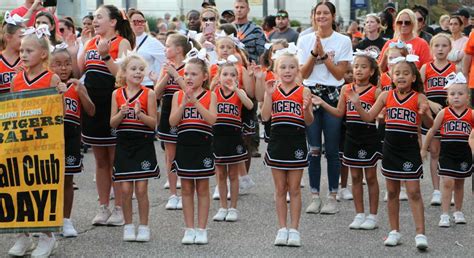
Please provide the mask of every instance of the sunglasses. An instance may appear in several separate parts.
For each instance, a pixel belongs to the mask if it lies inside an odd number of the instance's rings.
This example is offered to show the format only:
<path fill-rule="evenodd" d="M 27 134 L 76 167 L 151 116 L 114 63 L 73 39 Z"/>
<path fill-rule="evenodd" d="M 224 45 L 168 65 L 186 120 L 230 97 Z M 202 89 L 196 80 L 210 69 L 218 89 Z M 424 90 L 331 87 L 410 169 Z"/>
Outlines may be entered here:
<path fill-rule="evenodd" d="M 277 12 L 276 17 L 283 17 L 284 18 L 289 16 L 285 13 L 278 13 Z"/>
<path fill-rule="evenodd" d="M 213 22 L 217 20 L 216 19 L 215 17 L 202 17 L 202 21 L 206 22 L 211 21 Z"/>
<path fill-rule="evenodd" d="M 409 26 L 413 23 L 409 20 L 406 20 L 404 21 L 400 20 L 395 23 L 398 25 L 402 25 Z"/>
<path fill-rule="evenodd" d="M 133 20 L 132 23 L 136 26 L 144 25 L 146 22 L 145 20 Z"/>

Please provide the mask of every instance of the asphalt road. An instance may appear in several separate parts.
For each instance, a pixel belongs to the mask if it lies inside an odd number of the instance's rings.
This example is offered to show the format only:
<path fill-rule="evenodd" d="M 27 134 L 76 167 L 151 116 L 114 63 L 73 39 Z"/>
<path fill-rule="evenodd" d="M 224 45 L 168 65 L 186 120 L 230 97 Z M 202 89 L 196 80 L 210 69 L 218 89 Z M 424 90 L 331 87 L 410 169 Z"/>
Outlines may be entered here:
<path fill-rule="evenodd" d="M 125 257 L 140 256 L 194 257 L 255 256 L 301 257 L 316 256 L 410 256 L 420 255 L 457 257 L 462 256 L 474 257 L 474 213 L 473 196 L 471 192 L 471 180 L 466 180 L 465 190 L 464 211 L 468 224 L 458 225 L 446 229 L 437 227 L 441 208 L 429 206 L 432 190 L 430 177 L 425 163 L 425 177 L 422 181 L 422 189 L 425 206 L 426 232 L 429 243 L 428 252 L 421 253 L 416 249 L 414 241 L 415 231 L 408 202 L 402 202 L 400 214 L 402 239 L 402 245 L 395 247 L 384 247 L 383 241 L 389 231 L 386 205 L 382 200 L 385 187 L 383 177 L 379 174 L 379 181 L 381 190 L 378 229 L 371 231 L 355 231 L 348 228 L 355 214 L 351 200 L 338 203 L 340 211 L 337 215 L 302 214 L 300 229 L 303 244 L 301 248 L 277 247 L 272 245 L 278 229 L 273 198 L 273 185 L 270 170 L 264 167 L 260 158 L 252 160 L 251 176 L 258 185 L 239 199 L 240 218 L 238 222 L 232 223 L 210 221 L 218 208 L 218 201 L 212 202 L 208 227 L 209 244 L 204 246 L 184 246 L 180 242 L 184 232 L 184 225 L 182 211 L 168 211 L 164 209 L 169 193 L 162 188 L 167 176 L 162 173 L 162 179 L 151 180 L 149 186 L 151 239 L 149 243 L 128 243 L 122 241 L 122 227 L 93 227 L 90 222 L 97 212 L 98 205 L 96 189 L 93 181 L 94 165 L 93 156 L 90 149 L 85 156 L 85 172 L 76 177 L 75 181 L 79 188 L 75 193 L 75 200 L 72 217 L 79 234 L 77 238 L 64 239 L 58 235 L 59 245 L 56 257 L 100 257 L 121 256 Z M 13 235 L 0 235 L 0 257 L 5 255 L 14 242 Z M 308 177 L 305 173 L 304 179 L 306 187 L 302 189 L 303 195 L 303 211 L 310 202 Z M 164 170 L 163 153 L 156 143 L 160 166 Z M 327 179 L 323 170 L 322 188 L 325 195 L 327 190 Z M 134 221 L 138 225 L 138 214 L 134 211 Z M 367 192 L 365 188 L 366 211 L 368 211 Z M 261 144 L 261 152 L 264 153 L 265 144 Z"/>

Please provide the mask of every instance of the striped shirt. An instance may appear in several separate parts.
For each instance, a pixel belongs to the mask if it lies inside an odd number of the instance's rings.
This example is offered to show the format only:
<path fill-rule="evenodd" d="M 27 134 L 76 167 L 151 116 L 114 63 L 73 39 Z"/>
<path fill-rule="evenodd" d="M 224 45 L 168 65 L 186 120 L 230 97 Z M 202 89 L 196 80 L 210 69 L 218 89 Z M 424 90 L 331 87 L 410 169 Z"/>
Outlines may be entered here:
<path fill-rule="evenodd" d="M 249 55 L 249 61 L 255 61 L 257 64 L 259 61 L 259 56 L 262 55 L 265 50 L 264 46 L 266 42 L 266 38 L 261 27 L 258 26 L 251 21 L 243 24 L 234 24 L 237 28 L 237 36 L 241 42 L 245 45 L 245 48 Z"/>

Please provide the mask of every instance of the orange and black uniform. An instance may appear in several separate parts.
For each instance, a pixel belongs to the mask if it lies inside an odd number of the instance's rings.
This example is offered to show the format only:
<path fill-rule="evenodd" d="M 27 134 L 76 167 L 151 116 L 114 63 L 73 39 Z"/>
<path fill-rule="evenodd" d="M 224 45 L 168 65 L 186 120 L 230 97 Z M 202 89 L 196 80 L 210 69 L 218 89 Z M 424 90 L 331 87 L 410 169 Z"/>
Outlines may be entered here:
<path fill-rule="evenodd" d="M 113 180 L 117 182 L 126 181 L 130 181 L 145 180 L 149 178 L 155 178 L 159 176 L 159 170 L 153 141 L 155 133 L 154 129 L 147 126 L 136 116 L 134 108 L 138 101 L 140 104 L 142 114 L 148 114 L 148 96 L 150 89 L 142 85 L 140 89 L 134 96 L 127 96 L 126 87 L 122 87 L 116 90 L 115 100 L 117 104 L 118 112 L 120 112 L 120 107 L 128 104 L 128 113 L 123 118 L 116 130 L 117 134 L 117 140 L 114 163 Z"/>
<path fill-rule="evenodd" d="M 308 150 L 306 140 L 306 127 L 304 117 L 303 101 L 304 87 L 300 85 L 296 85 L 286 93 L 279 84 L 272 95 L 272 106 L 271 125 L 270 138 L 264 160 L 265 165 L 272 168 L 286 170 L 294 170 L 303 169 L 308 166 Z"/>
<path fill-rule="evenodd" d="M 82 115 L 82 135 L 84 143 L 94 146 L 114 146 L 116 142 L 116 137 L 115 133 L 110 127 L 110 119 L 111 101 L 112 93 L 115 88 L 115 76 L 109 70 L 106 64 L 101 58 L 98 51 L 98 45 L 100 37 L 96 36 L 88 42 L 85 48 L 85 79 L 84 83 L 90 97 L 96 108 L 96 114 L 92 117 L 86 114 Z M 110 46 L 109 54 L 114 61 L 118 56 L 120 42 L 125 39 L 118 35 L 110 41 Z"/>
<path fill-rule="evenodd" d="M 386 125 L 384 142 L 383 147 L 382 174 L 387 178 L 394 180 L 419 180 L 423 173 L 422 161 L 420 154 L 420 147 L 418 141 L 418 131 L 421 120 L 418 111 L 418 99 L 419 93 L 412 91 L 402 99 L 399 98 L 395 90 L 390 90 L 387 95 L 385 121 Z"/>
<path fill-rule="evenodd" d="M 73 84 L 67 84 L 67 90 L 64 94 L 65 109 L 64 124 L 65 146 L 65 175 L 73 175 L 82 172 L 83 165 L 82 162 L 82 156 L 80 152 L 81 144 L 81 104 L 79 96 Z"/>
<path fill-rule="evenodd" d="M 472 111 L 469 107 L 460 114 L 456 114 L 455 111 L 448 107 L 444 108 L 444 116 L 440 131 L 441 133 L 441 145 L 440 156 L 438 166 L 439 169 L 438 174 L 441 176 L 451 177 L 456 179 L 470 177 L 473 169 L 472 164 L 472 153 L 468 141 L 474 122 Z"/>
<path fill-rule="evenodd" d="M 12 64 L 10 64 L 2 54 L 0 51 L 0 94 L 10 92 L 10 86 L 12 81 L 16 74 L 16 70 L 21 64 L 20 58 L 18 56 L 18 59 Z"/>
<path fill-rule="evenodd" d="M 380 82 L 381 90 L 384 91 L 388 91 L 393 88 L 392 81 L 392 80 L 388 72 L 384 72 L 386 73 L 382 73 L 380 77 Z"/>
<path fill-rule="evenodd" d="M 344 144 L 344 148 L 342 161 L 344 165 L 351 167 L 363 168 L 376 166 L 377 162 L 381 157 L 380 149 L 381 147 L 375 123 L 375 121 L 369 122 L 369 123 L 362 120 L 355 107 L 348 97 L 346 97 L 346 132 Z M 371 84 L 370 86 L 359 94 L 361 105 L 367 112 L 374 104 L 376 100 L 376 94 L 377 88 Z M 356 89 L 354 84 L 347 84 L 345 97 L 352 91 Z"/>
<path fill-rule="evenodd" d="M 193 103 L 187 103 L 183 112 L 182 118 L 177 127 L 177 137 L 176 155 L 173 164 L 173 168 L 179 177 L 187 179 L 202 179 L 214 176 L 214 157 L 212 149 L 213 131 L 212 126 L 206 122 Z M 203 89 L 202 93 L 197 96 L 197 101 L 208 110 L 210 106 L 212 92 Z M 181 89 L 178 94 L 178 105 L 182 105 L 181 104 L 185 95 Z"/>
<path fill-rule="evenodd" d="M 13 92 L 17 92 L 43 89 L 52 87 L 51 82 L 52 79 L 54 75 L 54 73 L 48 70 L 46 70 L 34 78 L 30 79 L 27 75 L 25 70 L 19 73 L 14 77 L 13 82 L 13 86 L 11 87 L 11 91 Z"/>
<path fill-rule="evenodd" d="M 233 164 L 245 161 L 248 154 L 243 142 L 242 135 L 242 103 L 237 93 L 233 92 L 226 96 L 223 91 L 222 86 L 218 86 L 214 91 L 217 97 L 217 120 L 213 127 L 214 131 L 214 138 L 213 142 L 215 163 L 219 165 Z"/>

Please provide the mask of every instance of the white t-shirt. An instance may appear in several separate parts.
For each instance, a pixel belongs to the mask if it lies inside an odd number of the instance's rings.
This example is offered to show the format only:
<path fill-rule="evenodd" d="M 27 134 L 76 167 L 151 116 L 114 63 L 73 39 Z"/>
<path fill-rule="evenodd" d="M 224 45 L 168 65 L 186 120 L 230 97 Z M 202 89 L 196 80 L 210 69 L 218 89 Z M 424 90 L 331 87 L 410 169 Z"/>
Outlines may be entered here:
<path fill-rule="evenodd" d="M 352 61 L 353 55 L 352 44 L 350 38 L 334 31 L 331 36 L 320 40 L 326 54 L 328 54 L 329 58 L 333 60 L 335 64 L 342 61 Z M 340 86 L 344 83 L 344 79 L 338 80 L 333 76 L 322 61 L 316 61 L 312 72 L 308 78 L 303 80 L 303 85 L 313 85 L 318 84 L 330 86 Z M 310 53 L 314 46 L 316 39 L 315 33 L 310 33 L 299 38 L 297 46 L 300 50 L 298 53 L 298 57 L 300 65 L 305 64 L 312 54 Z"/>
<path fill-rule="evenodd" d="M 162 64 L 164 63 L 166 59 L 165 52 L 165 48 L 161 42 L 160 42 L 154 37 L 145 33 L 136 38 L 136 49 L 138 48 L 137 52 L 140 56 L 144 58 L 148 65 L 148 68 L 143 81 L 143 85 L 147 86 L 154 85 L 153 81 L 150 80 L 149 77 L 150 72 L 153 72 L 160 76 L 161 68 Z M 146 37 L 146 41 L 143 41 L 145 38 Z"/>

